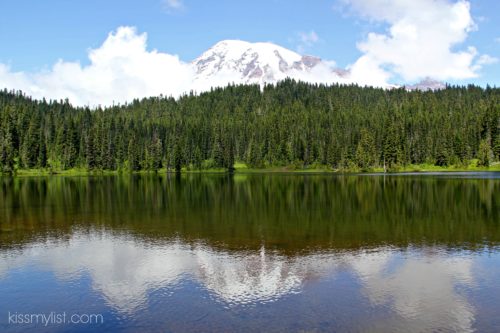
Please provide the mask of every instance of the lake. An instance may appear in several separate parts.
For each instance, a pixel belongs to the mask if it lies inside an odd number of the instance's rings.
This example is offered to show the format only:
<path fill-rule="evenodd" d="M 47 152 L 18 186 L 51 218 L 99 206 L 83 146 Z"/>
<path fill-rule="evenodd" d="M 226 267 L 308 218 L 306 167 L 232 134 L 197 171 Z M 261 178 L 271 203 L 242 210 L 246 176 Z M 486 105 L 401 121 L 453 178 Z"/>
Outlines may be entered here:
<path fill-rule="evenodd" d="M 500 332 L 500 173 L 436 173 L 432 174 L 357 175 L 246 174 L 226 175 L 184 175 L 18 178 L 0 178 L 0 332 L 24 332 L 32 328 L 39 332 L 452 332 Z M 43 320 L 33 314 L 51 315 L 51 319 Z M 66 321 L 76 314 L 78 320 Z"/>

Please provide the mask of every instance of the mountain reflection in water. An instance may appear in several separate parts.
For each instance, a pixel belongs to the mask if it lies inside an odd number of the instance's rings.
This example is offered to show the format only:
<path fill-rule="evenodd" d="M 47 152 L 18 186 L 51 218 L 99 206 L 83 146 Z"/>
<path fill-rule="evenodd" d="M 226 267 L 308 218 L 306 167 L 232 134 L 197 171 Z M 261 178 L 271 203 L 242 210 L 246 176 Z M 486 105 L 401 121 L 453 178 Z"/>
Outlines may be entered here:
<path fill-rule="evenodd" d="M 444 175 L 422 176 L 262 176 L 125 177 L 0 179 L 0 315 L 9 311 L 72 309 L 84 312 L 88 309 L 105 311 L 106 331 L 227 331 L 244 327 L 251 331 L 404 331 L 408 332 L 445 331 L 495 331 L 499 324 L 494 314 L 500 302 L 498 241 L 500 237 L 500 186 L 497 174 L 469 177 Z M 0 322 L 1 331 L 20 331 L 27 329 L 6 324 L 3 318 Z"/>

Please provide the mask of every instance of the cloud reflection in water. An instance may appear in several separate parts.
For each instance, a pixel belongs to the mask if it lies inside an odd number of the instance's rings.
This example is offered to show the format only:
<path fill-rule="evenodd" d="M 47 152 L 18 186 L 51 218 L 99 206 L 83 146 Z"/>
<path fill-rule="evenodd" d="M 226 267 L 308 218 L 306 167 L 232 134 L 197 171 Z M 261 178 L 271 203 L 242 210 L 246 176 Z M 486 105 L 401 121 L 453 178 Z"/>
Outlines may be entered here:
<path fill-rule="evenodd" d="M 203 244 L 187 244 L 179 240 L 152 243 L 126 235 L 95 231 L 88 233 L 76 232 L 65 241 L 49 241 L 30 245 L 21 250 L 2 254 L 0 264 L 0 279 L 6 277 L 11 270 L 29 266 L 52 271 L 62 282 L 80 277 L 84 272 L 90 276 L 93 289 L 102 295 L 113 308 L 122 313 L 132 313 L 147 305 L 149 292 L 163 288 L 173 288 L 184 279 L 196 281 L 218 301 L 230 306 L 254 304 L 280 300 L 284 296 L 300 293 L 319 280 L 331 279 L 341 272 L 346 272 L 359 281 L 359 291 L 368 301 L 367 306 L 388 308 L 397 315 L 397 320 L 371 323 L 375 327 L 386 329 L 390 326 L 405 328 L 410 331 L 420 329 L 424 331 L 442 328 L 466 332 L 471 331 L 474 320 L 474 308 L 459 291 L 460 287 L 469 288 L 474 287 L 473 256 L 447 256 L 444 252 L 423 250 L 405 254 L 387 249 L 372 251 L 314 253 L 286 256 L 263 248 L 259 251 L 228 251 L 212 248 Z"/>

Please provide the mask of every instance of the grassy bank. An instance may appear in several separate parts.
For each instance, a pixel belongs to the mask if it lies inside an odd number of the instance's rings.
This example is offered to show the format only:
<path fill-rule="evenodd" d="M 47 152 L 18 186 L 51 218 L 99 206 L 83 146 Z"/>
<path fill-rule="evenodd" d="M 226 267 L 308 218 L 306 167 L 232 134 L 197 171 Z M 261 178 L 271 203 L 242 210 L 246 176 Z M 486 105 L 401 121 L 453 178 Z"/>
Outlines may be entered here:
<path fill-rule="evenodd" d="M 258 168 L 249 168 L 245 163 L 236 162 L 234 173 L 244 174 L 261 173 L 358 173 L 364 173 L 385 172 L 383 167 L 362 170 L 357 168 L 335 169 L 320 165 L 315 165 L 305 168 L 298 168 L 295 166 L 282 166 Z M 41 169 L 18 169 L 13 175 L 22 177 L 39 176 L 96 176 L 109 175 L 132 174 L 157 174 L 173 173 L 175 170 L 159 169 L 157 172 L 144 170 L 140 171 L 118 170 L 111 171 L 109 170 L 89 170 L 82 168 L 76 168 L 65 170 Z M 467 172 L 490 171 L 500 171 L 500 162 L 493 163 L 488 167 L 477 167 L 477 160 L 472 160 L 468 165 L 437 166 L 430 164 L 408 165 L 390 169 L 385 171 L 389 173 L 416 172 Z M 200 170 L 183 168 L 181 173 L 192 174 L 227 173 L 227 169 L 206 169 Z"/>
<path fill-rule="evenodd" d="M 430 164 L 410 165 L 395 169 L 396 172 L 463 172 L 494 171 L 500 171 L 500 162 L 493 163 L 488 167 L 477 166 L 477 160 L 472 160 L 469 164 L 465 165 L 438 166 Z M 383 169 L 379 170 L 383 172 Z"/>

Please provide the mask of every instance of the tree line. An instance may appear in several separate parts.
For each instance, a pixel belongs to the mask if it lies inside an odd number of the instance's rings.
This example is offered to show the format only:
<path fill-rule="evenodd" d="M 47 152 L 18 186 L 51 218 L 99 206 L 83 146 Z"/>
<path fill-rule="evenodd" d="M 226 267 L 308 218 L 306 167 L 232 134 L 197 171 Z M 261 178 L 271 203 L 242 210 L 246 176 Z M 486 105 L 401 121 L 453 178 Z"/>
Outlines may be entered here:
<path fill-rule="evenodd" d="M 500 158 L 500 88 L 470 86 L 463 87 L 451 86 L 439 91 L 408 91 L 404 89 L 387 90 L 353 85 L 323 85 L 302 83 L 287 79 L 275 85 L 267 85 L 262 89 L 257 85 L 231 85 L 200 94 L 189 93 L 177 99 L 161 96 L 134 100 L 130 103 L 103 108 L 74 107 L 67 101 L 36 100 L 18 91 L 0 91 L 0 168 L 3 173 L 12 173 L 19 169 L 40 169 L 61 170 L 80 168 L 90 170 L 155 171 L 162 169 L 179 171 L 183 169 L 197 170 L 222 168 L 232 171 L 236 162 L 242 162 L 253 168 L 263 168 L 283 166 L 294 168 L 320 167 L 341 170 L 368 170 L 379 167 L 392 169 L 411 164 L 466 165 L 474 158 L 479 166 L 487 166 Z"/>

